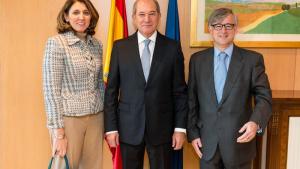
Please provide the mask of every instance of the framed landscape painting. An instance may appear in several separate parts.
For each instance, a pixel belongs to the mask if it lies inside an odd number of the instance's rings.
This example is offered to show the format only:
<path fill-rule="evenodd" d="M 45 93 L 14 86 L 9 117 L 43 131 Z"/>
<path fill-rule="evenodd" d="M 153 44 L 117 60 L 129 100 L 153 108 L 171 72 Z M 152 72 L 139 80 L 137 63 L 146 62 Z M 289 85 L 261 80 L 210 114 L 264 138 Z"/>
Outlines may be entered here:
<path fill-rule="evenodd" d="M 236 35 L 235 42 L 238 46 L 245 47 L 300 47 L 300 0 L 191 0 L 191 40 L 190 45 L 193 47 L 204 47 L 211 46 L 212 44 L 208 29 L 207 21 L 209 16 L 214 9 L 225 7 L 232 9 L 238 18 L 238 34 Z"/>

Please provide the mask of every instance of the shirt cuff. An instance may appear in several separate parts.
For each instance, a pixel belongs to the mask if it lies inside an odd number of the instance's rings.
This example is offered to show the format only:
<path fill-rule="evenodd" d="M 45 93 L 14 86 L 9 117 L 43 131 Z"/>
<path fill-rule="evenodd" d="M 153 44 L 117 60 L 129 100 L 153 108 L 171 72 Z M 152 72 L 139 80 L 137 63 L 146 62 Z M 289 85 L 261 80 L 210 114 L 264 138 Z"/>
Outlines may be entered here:
<path fill-rule="evenodd" d="M 263 131 L 263 130 L 258 124 L 257 134 L 261 134 Z"/>
<path fill-rule="evenodd" d="M 105 135 L 116 133 L 118 133 L 118 131 L 108 131 L 110 132 L 106 132 Z"/>
<path fill-rule="evenodd" d="M 175 130 L 173 131 L 178 132 L 182 132 L 186 134 L 186 129 L 182 128 L 175 128 Z"/>

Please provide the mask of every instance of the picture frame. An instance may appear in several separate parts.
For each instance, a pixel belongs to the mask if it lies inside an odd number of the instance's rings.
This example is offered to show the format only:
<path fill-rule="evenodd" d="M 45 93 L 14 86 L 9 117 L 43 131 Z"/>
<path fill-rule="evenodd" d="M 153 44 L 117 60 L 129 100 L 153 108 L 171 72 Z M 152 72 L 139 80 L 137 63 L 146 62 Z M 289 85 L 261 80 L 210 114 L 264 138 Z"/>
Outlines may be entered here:
<path fill-rule="evenodd" d="M 291 48 L 300 47 L 300 1 L 296 0 L 289 0 L 289 4 L 283 2 L 278 4 L 278 0 L 271 1 L 273 0 L 261 0 L 255 4 L 254 0 L 248 0 L 250 2 L 245 3 L 246 0 L 191 0 L 191 16 L 190 47 L 207 47 L 212 46 L 212 41 L 209 33 L 208 32 L 207 19 L 211 12 L 215 9 L 223 7 L 231 8 L 238 17 L 238 27 L 239 33 L 236 35 L 234 43 L 241 47 L 266 47 L 275 48 L 273 47 Z M 296 13 L 295 15 L 289 14 L 292 12 Z M 284 7 L 289 8 L 287 11 Z M 283 16 L 288 17 L 288 19 L 284 18 Z M 298 19 L 298 23 L 294 21 Z"/>

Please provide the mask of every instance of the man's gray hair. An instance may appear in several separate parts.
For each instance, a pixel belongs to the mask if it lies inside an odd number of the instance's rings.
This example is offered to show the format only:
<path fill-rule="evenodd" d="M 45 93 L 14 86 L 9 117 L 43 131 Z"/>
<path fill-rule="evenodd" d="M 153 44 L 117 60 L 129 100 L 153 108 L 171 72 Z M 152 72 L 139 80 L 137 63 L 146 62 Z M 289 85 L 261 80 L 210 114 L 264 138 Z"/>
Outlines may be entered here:
<path fill-rule="evenodd" d="M 141 0 L 137 0 L 134 2 L 132 15 L 133 17 L 136 13 L 137 9 L 137 3 Z M 157 0 L 151 0 L 155 3 L 156 7 L 156 10 L 158 14 L 162 14 L 160 12 L 160 8 L 159 4 Z"/>
<path fill-rule="evenodd" d="M 221 8 L 214 10 L 210 16 L 208 20 L 208 26 L 210 26 L 218 22 L 222 22 L 228 15 L 233 15 L 234 17 L 235 23 L 233 24 L 237 25 L 237 18 L 236 16 L 231 9 L 227 8 Z"/>

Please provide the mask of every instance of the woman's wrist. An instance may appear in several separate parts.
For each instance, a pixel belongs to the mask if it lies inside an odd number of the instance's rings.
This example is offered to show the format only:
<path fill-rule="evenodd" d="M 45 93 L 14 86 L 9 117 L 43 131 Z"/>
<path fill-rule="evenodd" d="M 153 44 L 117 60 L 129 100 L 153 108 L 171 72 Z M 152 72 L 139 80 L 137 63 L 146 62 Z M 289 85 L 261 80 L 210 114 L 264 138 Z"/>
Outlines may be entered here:
<path fill-rule="evenodd" d="M 65 135 L 63 134 L 57 134 L 59 135 L 54 135 L 54 138 L 60 140 L 64 139 L 65 137 Z"/>
<path fill-rule="evenodd" d="M 53 135 L 55 139 L 60 139 L 58 140 L 63 139 L 65 138 L 64 128 L 59 128 L 57 129 L 53 129 Z"/>

